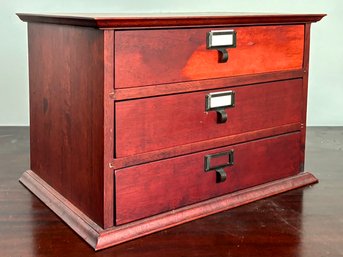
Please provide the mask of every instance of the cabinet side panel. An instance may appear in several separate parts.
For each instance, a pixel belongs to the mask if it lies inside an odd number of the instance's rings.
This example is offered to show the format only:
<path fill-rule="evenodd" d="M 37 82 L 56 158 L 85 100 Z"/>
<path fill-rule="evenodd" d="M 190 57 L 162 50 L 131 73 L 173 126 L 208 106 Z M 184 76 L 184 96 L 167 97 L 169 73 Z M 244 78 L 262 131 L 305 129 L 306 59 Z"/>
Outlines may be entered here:
<path fill-rule="evenodd" d="M 104 132 L 103 125 L 103 89 L 104 77 L 103 32 L 95 29 L 47 24 L 32 23 L 28 24 L 29 48 L 30 105 L 31 169 L 38 175 L 99 225 L 103 225 L 103 136 Z"/>

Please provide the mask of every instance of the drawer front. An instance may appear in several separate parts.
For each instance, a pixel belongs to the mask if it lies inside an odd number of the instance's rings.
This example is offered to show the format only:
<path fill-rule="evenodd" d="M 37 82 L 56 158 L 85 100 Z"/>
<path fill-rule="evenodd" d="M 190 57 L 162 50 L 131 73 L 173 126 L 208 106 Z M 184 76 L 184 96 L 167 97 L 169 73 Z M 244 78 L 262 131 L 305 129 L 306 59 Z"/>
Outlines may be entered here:
<path fill-rule="evenodd" d="M 116 157 L 123 157 L 170 147 L 217 138 L 252 131 L 294 123 L 300 123 L 301 117 L 302 79 L 293 80 L 230 88 L 210 91 L 189 93 L 117 102 L 115 103 L 116 123 Z M 235 92 L 235 106 L 224 110 L 227 115 L 227 121 L 223 123 L 218 123 L 218 114 L 216 110 L 206 111 L 206 98 L 210 93 L 226 91 Z"/>
<path fill-rule="evenodd" d="M 300 133 L 292 133 L 284 135 L 221 148 L 209 151 L 192 154 L 127 168 L 115 171 L 116 221 L 117 225 L 135 220 L 190 204 L 263 183 L 297 174 L 300 166 Z M 216 170 L 205 171 L 205 157 L 211 155 L 212 159 L 210 163 L 211 168 L 226 163 L 226 155 L 233 149 L 233 165 L 223 168 L 227 177 L 224 182 L 217 182 L 218 177 Z M 224 153 L 217 159 L 214 155 Z"/>
<path fill-rule="evenodd" d="M 298 69 L 302 69 L 304 40 L 304 25 L 289 25 L 285 26 L 265 26 L 230 28 L 224 28 L 219 30 L 234 29 L 236 33 L 236 48 L 228 48 L 229 58 L 226 63 L 218 63 L 218 50 L 207 49 L 207 33 L 212 30 L 218 30 L 209 28 L 199 29 L 140 30 L 115 31 L 115 88 L 124 88 L 167 83 L 187 81 L 232 76 Z"/>

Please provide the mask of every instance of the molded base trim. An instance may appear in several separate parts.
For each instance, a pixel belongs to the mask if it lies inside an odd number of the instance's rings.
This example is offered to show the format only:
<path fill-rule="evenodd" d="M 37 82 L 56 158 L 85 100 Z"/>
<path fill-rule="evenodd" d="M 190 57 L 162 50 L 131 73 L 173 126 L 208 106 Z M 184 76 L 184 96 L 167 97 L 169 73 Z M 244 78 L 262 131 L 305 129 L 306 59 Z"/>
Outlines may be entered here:
<path fill-rule="evenodd" d="M 32 171 L 28 170 L 21 176 L 20 181 L 24 185 L 52 210 L 89 244 L 96 250 L 102 249 L 168 228 L 200 218 L 206 216 L 233 208 L 264 198 L 318 182 L 317 178 L 308 172 L 303 172 L 297 175 L 256 186 L 198 203 L 147 218 L 119 226 L 115 226 L 105 230 L 91 220 L 71 203 L 50 186 Z"/>

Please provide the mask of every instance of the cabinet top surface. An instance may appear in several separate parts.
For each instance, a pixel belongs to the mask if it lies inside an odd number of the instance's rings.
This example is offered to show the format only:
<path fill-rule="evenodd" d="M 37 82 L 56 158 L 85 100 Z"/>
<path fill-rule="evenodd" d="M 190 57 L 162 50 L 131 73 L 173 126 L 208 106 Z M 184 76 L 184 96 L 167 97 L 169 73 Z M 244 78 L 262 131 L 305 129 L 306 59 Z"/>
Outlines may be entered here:
<path fill-rule="evenodd" d="M 93 27 L 102 29 L 119 28 L 146 27 L 175 27 L 182 26 L 233 25 L 275 24 L 300 23 L 317 22 L 323 18 L 326 14 L 298 14 L 254 13 L 237 13 L 227 12 L 203 13 L 199 12 L 183 13 L 168 13 L 163 13 L 65 13 L 61 14 L 53 13 L 46 14 L 22 13 L 17 13 L 20 19 L 27 22 L 49 23 L 80 26 Z"/>

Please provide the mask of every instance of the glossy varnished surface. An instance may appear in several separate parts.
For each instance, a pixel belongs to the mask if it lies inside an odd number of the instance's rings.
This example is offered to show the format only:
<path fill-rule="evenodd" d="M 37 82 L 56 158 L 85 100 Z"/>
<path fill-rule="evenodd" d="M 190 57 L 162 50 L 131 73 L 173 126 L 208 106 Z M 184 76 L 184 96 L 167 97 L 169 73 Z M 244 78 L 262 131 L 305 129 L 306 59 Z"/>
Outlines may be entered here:
<path fill-rule="evenodd" d="M 268 182 L 298 174 L 299 170 L 300 133 L 291 133 L 235 145 L 228 146 L 192 154 L 117 170 L 115 171 L 116 205 L 116 225 L 121 224 L 163 212 L 222 195 Z M 204 156 L 225 153 L 234 150 L 234 165 L 223 168 L 228 179 L 216 184 L 216 171 L 204 172 Z M 226 158 L 213 158 L 211 162 L 211 167 L 228 162 Z"/>
<path fill-rule="evenodd" d="M 31 169 L 50 185 L 101 226 L 106 225 L 104 221 L 105 206 L 103 198 L 104 194 L 104 132 L 110 128 L 104 129 L 104 99 L 105 91 L 102 87 L 104 82 L 104 37 L 101 31 L 88 28 L 77 28 L 69 26 L 59 26 L 48 24 L 41 24 L 29 23 L 28 28 L 30 101 L 31 147 Z"/>
<path fill-rule="evenodd" d="M 214 139 L 246 132 L 252 132 L 268 128 L 279 127 L 286 124 L 301 123 L 302 100 L 301 95 L 302 79 L 283 81 L 238 87 L 217 89 L 209 91 L 196 92 L 119 102 L 115 102 L 116 124 L 116 157 L 123 157 L 166 148 L 181 146 L 186 144 Z M 227 91 L 229 90 L 235 91 L 235 107 L 225 109 L 229 119 L 224 123 L 217 123 L 217 113 L 213 111 L 205 111 L 205 102 L 206 96 L 211 93 Z"/>
<path fill-rule="evenodd" d="M 304 40 L 304 25 L 293 25 L 287 26 L 283 25 L 277 26 L 228 27 L 224 29 L 234 29 L 237 34 L 237 46 L 228 50 L 230 58 L 226 63 L 218 63 L 218 54 L 216 50 L 210 50 L 206 48 L 206 35 L 212 28 L 192 29 L 144 30 L 115 31 L 115 88 L 126 88 L 138 86 L 216 78 L 290 70 L 302 69 Z"/>
<path fill-rule="evenodd" d="M 27 128 L 0 128 L 0 255 L 5 257 L 10 256 L 142 256 L 297 256 L 341 256 L 343 252 L 343 227 L 342 223 L 343 209 L 341 202 L 343 195 L 341 184 L 343 177 L 341 160 L 343 147 L 343 128 L 317 128 L 308 130 L 307 153 L 307 161 L 306 170 L 312 170 L 316 176 L 320 179 L 320 183 L 308 188 L 296 190 L 198 220 L 142 238 L 96 253 L 52 212 L 18 182 L 19 175 L 28 167 L 29 145 Z"/>

